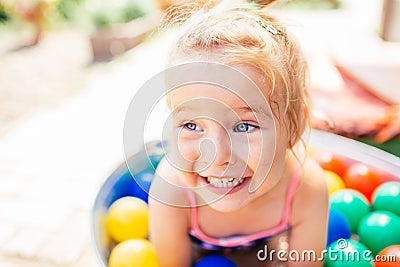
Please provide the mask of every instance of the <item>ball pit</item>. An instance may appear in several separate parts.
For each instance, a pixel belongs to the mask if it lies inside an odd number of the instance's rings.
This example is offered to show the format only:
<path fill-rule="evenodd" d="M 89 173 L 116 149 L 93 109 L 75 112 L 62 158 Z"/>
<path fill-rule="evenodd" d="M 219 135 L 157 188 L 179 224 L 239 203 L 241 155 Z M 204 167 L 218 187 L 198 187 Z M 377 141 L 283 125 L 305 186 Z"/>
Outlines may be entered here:
<path fill-rule="evenodd" d="M 92 209 L 92 240 L 101 266 L 107 266 L 112 249 L 118 244 L 106 232 L 107 211 L 116 200 L 126 196 L 135 196 L 147 202 L 148 196 L 146 191 L 151 182 L 152 175 L 156 166 L 163 154 L 162 147 L 159 142 L 147 143 L 143 149 L 128 159 L 129 164 L 123 163 L 107 179 L 98 193 Z M 312 150 L 318 152 L 315 156 L 322 153 L 333 155 L 333 163 L 326 163 L 326 169 L 334 172 L 335 168 L 342 173 L 337 173 L 342 179 L 344 174 L 351 165 L 361 163 L 366 165 L 378 173 L 382 183 L 395 181 L 400 182 L 400 159 L 383 151 L 356 141 L 345 138 L 329 133 L 312 130 L 309 140 L 309 144 Z M 349 210 L 349 216 L 341 213 L 340 209 L 334 206 L 334 211 L 330 212 L 329 229 L 328 237 L 331 248 L 338 245 L 337 240 L 347 240 L 350 247 L 357 250 L 372 249 L 361 242 L 356 242 L 358 225 L 354 224 L 352 228 L 353 232 L 352 240 L 348 238 L 347 225 L 351 223 L 347 221 L 347 217 L 354 217 L 359 208 L 343 208 Z M 363 208 L 363 216 L 360 216 L 359 221 L 370 214 L 370 208 L 380 210 L 388 205 L 380 203 L 391 203 L 398 195 L 385 192 L 382 188 L 390 187 L 387 184 L 373 186 L 371 201 L 377 201 L 375 205 L 371 206 L 371 202 L 366 198 L 367 209 Z M 336 266 L 373 266 L 371 262 L 363 262 L 358 264 L 351 262 L 334 263 L 327 260 L 325 265 L 329 267 Z M 351 189 L 342 189 L 340 185 L 330 196 L 332 202 L 332 198 L 335 194 L 342 195 Z M 133 176 L 129 171 L 127 165 L 136 167 L 132 170 Z M 396 265 L 378 265 L 382 266 L 398 266 Z M 394 208 L 399 207 L 394 204 Z"/>

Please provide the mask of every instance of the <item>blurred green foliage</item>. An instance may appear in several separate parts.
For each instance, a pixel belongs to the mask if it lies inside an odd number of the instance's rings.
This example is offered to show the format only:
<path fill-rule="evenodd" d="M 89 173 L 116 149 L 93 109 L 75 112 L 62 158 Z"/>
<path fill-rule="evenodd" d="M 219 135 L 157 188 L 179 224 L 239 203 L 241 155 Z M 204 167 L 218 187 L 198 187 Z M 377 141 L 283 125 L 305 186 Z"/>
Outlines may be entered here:
<path fill-rule="evenodd" d="M 58 0 L 55 11 L 48 15 L 51 23 L 73 25 L 78 25 L 79 27 L 92 29 L 95 28 L 99 28 L 111 25 L 115 23 L 124 23 L 142 16 L 155 10 L 157 7 L 155 0 Z M 12 21 L 13 14 L 9 14 L 2 5 L 0 0 L 0 23 L 5 24 L 3 22 Z"/>
<path fill-rule="evenodd" d="M 82 7 L 84 0 L 59 0 L 59 2 L 57 6 L 57 10 L 62 19 L 69 21 L 74 19 L 78 8 Z"/>
<path fill-rule="evenodd" d="M 300 9 L 336 9 L 341 7 L 341 1 L 339 0 L 287 0 L 287 4 L 286 6 L 287 8 Z"/>
<path fill-rule="evenodd" d="M 147 12 L 143 6 L 139 1 L 129 0 L 97 1 L 90 1 L 86 2 L 91 6 L 88 6 L 89 15 L 95 27 L 98 28 L 104 27 L 116 23 L 125 23 L 142 16 L 146 14 Z"/>
<path fill-rule="evenodd" d="M 2 4 L 0 2 L 0 23 L 3 23 L 9 21 L 11 19 L 9 13 L 8 15 L 4 8 Z"/>

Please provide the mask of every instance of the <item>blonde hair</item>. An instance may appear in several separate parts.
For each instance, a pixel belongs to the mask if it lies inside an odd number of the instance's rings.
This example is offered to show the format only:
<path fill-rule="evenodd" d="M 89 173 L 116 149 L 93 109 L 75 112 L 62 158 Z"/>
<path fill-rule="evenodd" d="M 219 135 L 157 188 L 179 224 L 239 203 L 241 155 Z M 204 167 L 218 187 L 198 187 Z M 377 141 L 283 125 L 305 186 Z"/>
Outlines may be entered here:
<path fill-rule="evenodd" d="M 287 31 L 286 27 L 262 8 L 275 1 L 258 1 L 260 5 L 256 6 L 248 4 L 234 6 L 217 10 L 215 6 L 215 1 L 200 4 L 192 1 L 190 3 L 176 6 L 167 10 L 166 17 L 169 23 L 181 23 L 182 31 L 169 53 L 168 65 L 174 65 L 189 59 L 195 60 L 204 57 L 204 52 L 217 51 L 218 62 L 229 65 L 248 65 L 256 68 L 264 78 L 264 84 L 269 87 L 269 92 L 263 91 L 272 109 L 279 111 L 274 116 L 279 118 L 281 114 L 285 115 L 283 122 L 289 137 L 288 147 L 292 148 L 299 141 L 308 123 L 308 70 L 306 60 L 295 38 Z M 284 109 L 279 103 L 285 103 Z"/>

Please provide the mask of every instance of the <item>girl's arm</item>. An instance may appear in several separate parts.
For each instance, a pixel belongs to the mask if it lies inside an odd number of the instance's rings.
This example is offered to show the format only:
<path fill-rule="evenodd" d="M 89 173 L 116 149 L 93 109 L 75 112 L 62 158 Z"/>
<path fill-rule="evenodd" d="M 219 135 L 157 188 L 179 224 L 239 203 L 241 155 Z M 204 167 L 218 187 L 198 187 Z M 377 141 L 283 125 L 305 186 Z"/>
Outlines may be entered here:
<path fill-rule="evenodd" d="M 179 203 L 184 196 L 182 191 L 175 187 L 166 186 L 165 177 L 161 177 L 156 174 L 150 191 L 149 204 L 149 208 L 150 240 L 155 247 L 159 262 L 161 267 L 189 267 L 191 264 L 191 243 L 188 235 L 189 223 L 189 212 L 188 208 L 178 207 L 164 203 Z M 163 164 L 162 168 L 166 167 L 164 161 Z"/>
<path fill-rule="evenodd" d="M 289 244 L 289 248 L 295 256 L 299 255 L 299 259 L 295 261 L 288 259 L 288 267 L 306 266 L 311 267 L 323 266 L 324 252 L 326 245 L 328 210 L 328 195 L 326 182 L 321 169 L 314 163 L 305 163 L 304 178 L 301 183 L 297 192 L 295 198 L 292 208 L 292 230 Z"/>

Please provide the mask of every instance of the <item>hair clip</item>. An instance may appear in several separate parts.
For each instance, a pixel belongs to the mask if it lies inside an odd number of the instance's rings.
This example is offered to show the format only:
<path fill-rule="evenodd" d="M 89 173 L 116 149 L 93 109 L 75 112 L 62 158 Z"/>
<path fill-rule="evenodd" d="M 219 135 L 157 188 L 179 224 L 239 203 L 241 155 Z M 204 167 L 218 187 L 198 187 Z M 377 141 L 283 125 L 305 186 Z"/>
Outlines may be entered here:
<path fill-rule="evenodd" d="M 245 13 L 246 12 L 239 12 L 239 13 L 248 18 L 254 21 L 269 32 L 274 35 L 277 35 L 281 32 L 275 28 L 275 27 L 270 24 L 266 24 L 263 20 L 253 15 Z"/>
<path fill-rule="evenodd" d="M 276 28 L 271 25 L 265 25 L 264 23 L 264 26 L 261 26 L 264 28 L 272 34 L 275 35 L 279 34 L 279 32 Z"/>
<path fill-rule="evenodd" d="M 265 29 L 272 34 L 275 35 L 279 34 L 279 32 L 276 28 L 269 24 L 267 24 L 263 21 L 260 19 L 256 17 L 251 16 L 255 22 L 257 22 L 261 27 Z"/>

